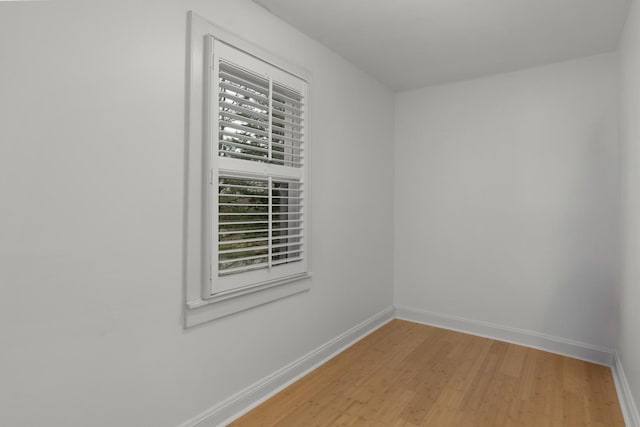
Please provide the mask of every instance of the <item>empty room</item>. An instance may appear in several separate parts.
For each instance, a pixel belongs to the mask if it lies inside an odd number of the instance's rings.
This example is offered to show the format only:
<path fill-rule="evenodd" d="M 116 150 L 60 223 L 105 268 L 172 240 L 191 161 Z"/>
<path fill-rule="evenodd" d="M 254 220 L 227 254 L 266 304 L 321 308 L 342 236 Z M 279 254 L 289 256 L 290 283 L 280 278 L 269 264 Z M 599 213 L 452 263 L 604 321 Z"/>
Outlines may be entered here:
<path fill-rule="evenodd" d="M 640 426 L 640 5 L 637 0 L 113 0 L 0 1 L 0 312 L 3 319 L 0 383 L 0 427 L 424 426 Z"/>

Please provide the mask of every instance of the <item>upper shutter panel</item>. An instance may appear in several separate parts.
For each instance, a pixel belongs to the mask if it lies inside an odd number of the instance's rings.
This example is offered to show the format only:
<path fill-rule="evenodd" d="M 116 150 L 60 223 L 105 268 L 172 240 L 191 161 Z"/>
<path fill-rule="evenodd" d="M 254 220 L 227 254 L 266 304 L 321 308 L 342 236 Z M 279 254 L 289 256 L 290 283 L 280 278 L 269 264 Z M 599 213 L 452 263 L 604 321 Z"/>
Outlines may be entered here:
<path fill-rule="evenodd" d="M 252 73 L 225 61 L 220 59 L 219 68 L 219 88 L 218 95 L 219 117 L 218 123 L 219 141 L 219 156 L 258 161 L 269 161 L 269 83 L 268 79 Z"/>
<path fill-rule="evenodd" d="M 219 156 L 244 160 L 270 163 L 287 167 L 301 168 L 304 160 L 304 98 L 301 90 L 292 88 L 269 76 L 255 73 L 224 58 L 218 57 L 218 150 Z"/>
<path fill-rule="evenodd" d="M 272 163 L 298 168 L 302 166 L 304 155 L 303 139 L 304 133 L 304 98 L 300 92 L 289 88 L 274 81 L 272 85 L 272 102 L 271 115 L 272 131 L 271 135 L 272 147 Z"/>

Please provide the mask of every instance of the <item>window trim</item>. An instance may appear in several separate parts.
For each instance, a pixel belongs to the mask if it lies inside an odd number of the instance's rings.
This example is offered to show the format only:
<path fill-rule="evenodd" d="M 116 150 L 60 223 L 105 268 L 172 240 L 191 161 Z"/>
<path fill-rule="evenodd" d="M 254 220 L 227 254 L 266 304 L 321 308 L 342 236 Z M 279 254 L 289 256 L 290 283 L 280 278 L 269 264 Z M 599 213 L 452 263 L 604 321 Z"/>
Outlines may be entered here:
<path fill-rule="evenodd" d="M 208 180 L 209 148 L 206 143 L 209 139 L 206 116 L 207 109 L 206 105 L 209 73 L 205 71 L 205 67 L 210 67 L 209 43 L 210 35 L 228 44 L 303 80 L 310 86 L 311 77 L 310 73 L 211 23 L 193 12 L 188 12 L 187 35 L 185 122 L 185 166 L 183 244 L 184 327 L 189 328 L 228 315 L 309 290 L 311 273 L 310 234 L 310 210 L 309 171 L 310 132 L 309 105 L 306 106 L 305 147 L 306 156 L 304 169 L 305 199 L 306 266 L 305 272 L 211 295 L 210 264 L 208 257 L 210 235 L 208 221 L 212 213 L 208 207 Z"/>

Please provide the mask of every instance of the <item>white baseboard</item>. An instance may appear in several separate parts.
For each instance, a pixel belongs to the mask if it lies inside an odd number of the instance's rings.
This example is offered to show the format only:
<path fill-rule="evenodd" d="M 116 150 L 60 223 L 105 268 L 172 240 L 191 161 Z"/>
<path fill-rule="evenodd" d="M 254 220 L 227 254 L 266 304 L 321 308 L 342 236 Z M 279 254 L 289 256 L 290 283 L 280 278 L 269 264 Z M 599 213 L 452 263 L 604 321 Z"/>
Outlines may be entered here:
<path fill-rule="evenodd" d="M 224 426 L 249 411 L 302 377 L 343 351 L 347 348 L 390 321 L 394 318 L 394 307 L 389 307 L 359 324 L 300 358 L 207 410 L 181 425 L 180 427 L 205 427 Z"/>
<path fill-rule="evenodd" d="M 640 427 L 640 415 L 634 399 L 633 398 L 623 367 L 617 353 L 615 355 L 615 362 L 612 367 L 612 372 L 614 381 L 625 423 L 627 427 Z"/>
<path fill-rule="evenodd" d="M 397 318 L 438 327 L 530 347 L 603 365 L 612 366 L 614 359 L 614 352 L 609 349 L 595 346 L 580 342 L 535 332 L 484 322 L 402 306 L 396 306 L 396 314 Z"/>

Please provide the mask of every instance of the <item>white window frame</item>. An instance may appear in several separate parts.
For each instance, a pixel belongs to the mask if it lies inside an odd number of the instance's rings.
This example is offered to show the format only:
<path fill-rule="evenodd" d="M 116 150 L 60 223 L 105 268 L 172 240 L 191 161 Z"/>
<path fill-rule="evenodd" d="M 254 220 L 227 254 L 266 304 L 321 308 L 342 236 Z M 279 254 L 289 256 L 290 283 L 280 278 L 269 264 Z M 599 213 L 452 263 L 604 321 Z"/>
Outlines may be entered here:
<path fill-rule="evenodd" d="M 185 145 L 184 248 L 184 327 L 190 327 L 292 295 L 310 290 L 310 236 L 309 157 L 309 117 L 308 90 L 311 78 L 310 73 L 216 26 L 193 12 L 189 12 L 188 19 L 187 73 Z M 210 105 L 210 91 L 213 62 L 211 53 L 213 39 L 220 40 L 226 44 L 306 82 L 304 144 L 305 164 L 301 171 L 301 179 L 304 185 L 304 267 L 291 274 L 223 292 L 215 292 L 215 277 L 212 273 L 212 254 L 217 246 L 211 231 L 212 218 L 219 213 L 213 211 L 211 199 L 217 197 L 217 176 L 212 175 L 217 163 L 217 129 L 208 128 L 212 121 L 207 120 L 208 115 L 217 113 L 217 103 Z M 265 164 L 255 162 L 256 174 L 265 172 Z M 211 194 L 215 188 L 216 195 Z"/>

